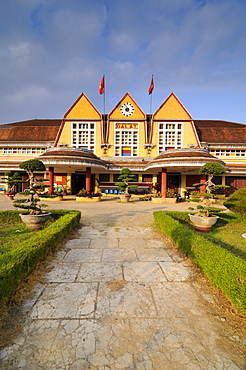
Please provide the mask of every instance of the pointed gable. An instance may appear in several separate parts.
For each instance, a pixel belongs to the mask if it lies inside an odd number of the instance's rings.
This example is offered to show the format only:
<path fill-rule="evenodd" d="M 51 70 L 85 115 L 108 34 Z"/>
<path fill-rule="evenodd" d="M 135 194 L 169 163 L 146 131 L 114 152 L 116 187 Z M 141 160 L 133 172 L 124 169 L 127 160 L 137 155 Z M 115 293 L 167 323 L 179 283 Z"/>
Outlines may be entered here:
<path fill-rule="evenodd" d="M 163 103 L 159 108 L 153 115 L 153 119 L 156 120 L 169 120 L 167 119 L 174 120 L 187 120 L 192 119 L 192 117 L 179 100 L 173 92 L 169 96 Z"/>
<path fill-rule="evenodd" d="M 64 117 L 66 119 L 81 119 L 85 120 L 88 119 L 99 120 L 101 119 L 101 115 L 84 93 L 82 93 L 79 97 L 69 109 L 65 114 Z"/>
<path fill-rule="evenodd" d="M 128 92 L 124 96 L 115 107 L 111 112 L 109 115 L 109 119 L 112 120 L 145 120 L 145 114 Z"/>

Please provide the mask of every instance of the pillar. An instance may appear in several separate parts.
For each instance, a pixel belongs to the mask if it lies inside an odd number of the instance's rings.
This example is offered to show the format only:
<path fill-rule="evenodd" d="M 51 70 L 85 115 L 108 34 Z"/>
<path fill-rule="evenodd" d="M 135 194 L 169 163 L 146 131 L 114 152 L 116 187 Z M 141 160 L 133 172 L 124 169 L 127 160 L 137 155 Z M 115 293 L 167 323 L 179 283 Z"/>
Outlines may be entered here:
<path fill-rule="evenodd" d="M 54 183 L 54 167 L 49 167 L 48 176 L 49 174 L 49 181 L 48 186 L 49 184 L 48 193 L 48 194 L 52 194 L 53 193 Z"/>
<path fill-rule="evenodd" d="M 88 167 L 86 169 L 86 191 L 90 193 L 91 191 L 91 169 L 92 168 Z"/>
<path fill-rule="evenodd" d="M 202 193 L 206 191 L 206 184 L 205 186 L 206 179 L 206 175 L 201 175 L 200 178 L 200 183 L 204 183 L 204 185 L 200 186 L 200 193 Z"/>
<path fill-rule="evenodd" d="M 181 177 L 181 189 L 180 193 L 181 197 L 184 197 L 186 192 L 186 174 L 182 174 Z"/>
<path fill-rule="evenodd" d="M 166 197 L 167 183 L 167 170 L 163 168 L 162 170 L 161 179 L 161 191 L 162 197 Z"/>
<path fill-rule="evenodd" d="M 226 184 L 226 176 L 224 175 L 222 175 L 222 181 L 221 185 L 225 186 Z"/>

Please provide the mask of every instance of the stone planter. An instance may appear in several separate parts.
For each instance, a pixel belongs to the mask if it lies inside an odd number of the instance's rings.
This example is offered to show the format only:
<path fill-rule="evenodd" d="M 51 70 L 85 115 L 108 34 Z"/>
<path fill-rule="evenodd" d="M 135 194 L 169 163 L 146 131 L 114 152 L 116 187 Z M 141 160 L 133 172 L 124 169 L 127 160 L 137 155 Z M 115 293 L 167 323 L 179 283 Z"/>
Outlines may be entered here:
<path fill-rule="evenodd" d="M 63 201 L 63 196 L 59 196 L 55 197 L 40 197 L 40 200 L 49 201 Z"/>
<path fill-rule="evenodd" d="M 121 194 L 120 197 L 121 202 L 129 202 L 129 199 L 130 201 L 131 195 L 129 194 Z"/>
<path fill-rule="evenodd" d="M 152 197 L 151 201 L 153 202 L 151 203 L 163 203 L 162 199 L 164 198 L 159 198 L 155 197 L 157 198 Z"/>
<path fill-rule="evenodd" d="M 90 197 L 92 198 L 86 197 L 76 197 L 76 201 L 85 202 L 99 202 L 101 201 L 101 197 Z"/>
<path fill-rule="evenodd" d="M 49 218 L 51 214 L 50 212 L 45 212 L 47 213 L 44 213 L 36 215 L 32 215 L 28 213 L 26 213 L 20 214 L 21 219 L 26 225 L 28 229 L 37 230 L 41 229 L 43 228 L 45 223 Z"/>
<path fill-rule="evenodd" d="M 196 215 L 189 214 L 189 217 L 195 228 L 200 231 L 206 232 L 210 231 L 212 226 L 216 223 L 219 218 L 218 216 L 204 217 L 203 217 Z"/>

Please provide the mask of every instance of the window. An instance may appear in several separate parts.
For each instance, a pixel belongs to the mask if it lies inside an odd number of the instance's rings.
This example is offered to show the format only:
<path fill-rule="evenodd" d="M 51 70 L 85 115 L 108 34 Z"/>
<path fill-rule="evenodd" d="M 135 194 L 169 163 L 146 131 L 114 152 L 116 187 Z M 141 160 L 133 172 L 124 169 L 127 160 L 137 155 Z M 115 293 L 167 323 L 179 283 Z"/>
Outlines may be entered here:
<path fill-rule="evenodd" d="M 110 175 L 108 174 L 99 174 L 99 182 L 109 182 L 110 180 Z"/>
<path fill-rule="evenodd" d="M 143 174 L 142 176 L 142 180 L 143 182 L 152 183 L 153 181 L 153 175 L 151 174 Z"/>
<path fill-rule="evenodd" d="M 75 148 L 82 148 L 87 149 L 94 152 L 95 150 L 95 123 L 89 123 L 91 122 L 85 123 L 78 123 L 74 122 L 73 124 L 72 122 L 72 147 Z"/>
<path fill-rule="evenodd" d="M 232 150 L 228 149 L 227 150 L 223 149 L 212 149 L 211 151 L 210 149 L 210 154 L 215 156 L 218 157 L 245 157 L 246 155 L 246 150 L 241 149 L 234 150 L 233 148 Z"/>
<path fill-rule="evenodd" d="M 158 146 L 159 144 L 159 153 L 166 150 L 182 148 L 183 142 L 183 127 L 182 123 L 178 123 L 174 122 L 175 123 L 159 123 L 159 141 Z"/>
<path fill-rule="evenodd" d="M 126 123 L 128 124 L 122 123 L 116 123 L 115 126 L 115 156 L 127 156 L 134 157 L 138 156 L 138 124 L 136 123 Z"/>

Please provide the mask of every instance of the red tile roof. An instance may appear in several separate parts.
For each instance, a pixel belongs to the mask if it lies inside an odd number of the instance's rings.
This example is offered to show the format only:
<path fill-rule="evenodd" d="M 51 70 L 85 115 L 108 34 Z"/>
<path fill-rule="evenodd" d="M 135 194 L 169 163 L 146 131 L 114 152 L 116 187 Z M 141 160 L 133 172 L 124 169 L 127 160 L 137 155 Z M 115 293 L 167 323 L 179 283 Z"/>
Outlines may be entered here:
<path fill-rule="evenodd" d="M 0 142 L 36 142 L 34 143 L 41 142 L 54 142 L 62 120 L 56 119 L 35 119 L 31 120 L 13 123 L 8 124 L 4 125 L 0 125 Z"/>
<path fill-rule="evenodd" d="M 242 124 L 224 121 L 210 120 L 194 120 L 194 122 L 198 135 L 200 142 L 217 143 L 226 143 L 224 144 L 232 143 L 239 144 L 246 143 L 246 125 Z"/>

